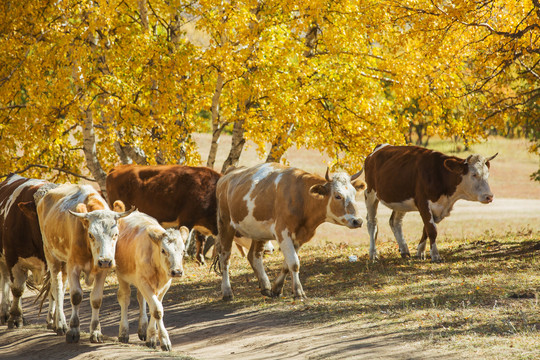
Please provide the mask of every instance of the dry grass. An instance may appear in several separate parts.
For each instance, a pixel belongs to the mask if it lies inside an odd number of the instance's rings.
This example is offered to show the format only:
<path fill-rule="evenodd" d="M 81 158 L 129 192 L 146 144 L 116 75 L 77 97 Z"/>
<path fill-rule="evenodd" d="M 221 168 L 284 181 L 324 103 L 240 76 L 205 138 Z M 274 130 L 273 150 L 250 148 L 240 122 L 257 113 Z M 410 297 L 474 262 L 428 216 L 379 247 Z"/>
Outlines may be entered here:
<path fill-rule="evenodd" d="M 235 256 L 232 260 L 232 282 L 236 301 L 224 304 L 220 299 L 220 277 L 190 262 L 186 266 L 187 279 L 182 279 L 182 286 L 173 286 L 165 300 L 172 304 L 180 299 L 188 307 L 229 308 L 235 311 L 256 310 L 298 324 L 340 324 L 367 329 L 370 335 L 395 334 L 405 341 L 421 342 L 426 349 L 437 348 L 470 357 L 505 359 L 537 359 L 540 355 L 540 307 L 538 303 L 540 292 L 540 229 L 523 229 L 519 231 L 498 235 L 489 232 L 466 242 L 460 239 L 451 240 L 441 252 L 446 261 L 442 264 L 433 264 L 427 261 L 401 259 L 393 246 L 384 245 L 380 248 L 383 259 L 375 264 L 368 260 L 366 246 L 352 247 L 344 243 L 328 242 L 321 246 L 308 245 L 301 250 L 301 279 L 310 300 L 296 303 L 291 297 L 290 281 L 286 281 L 284 297 L 276 300 L 263 298 L 259 293 L 256 280 L 246 260 Z M 279 252 L 266 258 L 269 276 L 275 278 L 283 257 Z M 358 262 L 348 261 L 348 254 L 358 254 Z"/>

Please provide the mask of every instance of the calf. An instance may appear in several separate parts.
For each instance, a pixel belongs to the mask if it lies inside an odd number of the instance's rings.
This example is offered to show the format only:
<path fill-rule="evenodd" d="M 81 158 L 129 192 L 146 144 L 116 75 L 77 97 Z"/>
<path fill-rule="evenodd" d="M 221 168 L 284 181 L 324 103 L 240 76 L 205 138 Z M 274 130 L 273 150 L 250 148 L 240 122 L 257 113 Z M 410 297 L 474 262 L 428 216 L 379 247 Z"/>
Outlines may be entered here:
<path fill-rule="evenodd" d="M 223 272 L 222 291 L 224 300 L 231 300 L 233 295 L 229 279 L 229 262 L 233 237 L 237 233 L 253 240 L 248 255 L 248 259 L 258 279 L 262 294 L 268 296 L 280 296 L 286 275 L 291 271 L 294 297 L 305 298 L 299 277 L 300 264 L 297 253 L 300 246 L 312 238 L 317 227 L 325 221 L 353 228 L 361 227 L 363 221 L 359 216 L 355 199 L 356 191 L 365 188 L 365 183 L 359 180 L 360 172 L 351 177 L 344 173 L 335 174 L 331 180 L 327 171 L 325 179 L 298 169 L 274 163 L 267 163 L 249 168 L 240 168 L 229 172 L 218 181 L 217 187 L 218 209 L 218 241 L 220 245 L 220 264 Z M 281 271 L 272 287 L 265 272 L 262 260 L 263 247 L 265 242 L 273 239 L 277 240 L 285 258 Z"/>
<path fill-rule="evenodd" d="M 67 343 L 78 342 L 80 337 L 79 308 L 83 294 L 80 282 L 80 273 L 84 272 L 88 284 L 94 283 L 90 296 L 92 311 L 90 334 L 90 342 L 103 342 L 99 320 L 99 310 L 101 306 L 104 282 L 108 271 L 113 266 L 118 230 L 117 221 L 134 210 L 118 213 L 111 211 L 106 202 L 95 189 L 88 185 L 63 184 L 50 191 L 37 202 L 37 210 L 44 246 L 44 252 L 51 275 L 51 293 L 56 303 L 54 327 L 58 335 L 66 334 Z M 67 276 L 69 282 L 72 311 L 68 332 L 63 309 L 64 285 Z"/>
<path fill-rule="evenodd" d="M 33 271 L 33 277 L 36 283 L 40 282 L 46 267 L 43 245 L 34 200 L 34 195 L 40 189 L 48 189 L 55 185 L 42 180 L 25 178 L 15 174 L 10 174 L 5 180 L 0 183 L 0 288 L 2 292 L 2 298 L 0 308 L 0 320 L 3 325 L 7 320 L 8 328 L 19 327 L 23 325 L 23 318 L 21 298 L 25 290 L 29 270 Z M 51 308 L 49 303 L 48 324 L 52 326 Z M 13 300 L 9 310 L 9 287 L 13 296 Z"/>
<path fill-rule="evenodd" d="M 377 220 L 376 215 L 379 201 L 393 210 L 390 219 L 390 226 L 396 239 L 402 257 L 410 256 L 409 250 L 402 234 L 402 220 L 406 212 L 419 211 L 424 225 L 423 232 L 417 251 L 417 257 L 425 258 L 426 241 L 429 236 L 432 262 L 440 262 L 441 258 L 436 246 L 437 224 L 450 213 L 455 202 L 460 199 L 489 203 L 494 199 L 488 183 L 490 162 L 497 154 L 487 158 L 480 155 L 471 155 L 465 160 L 416 146 L 392 146 L 384 144 L 376 147 L 372 153 L 366 158 L 365 165 L 367 188 L 365 195 L 370 246 L 369 253 L 371 259 L 376 259 Z"/>
<path fill-rule="evenodd" d="M 163 319 L 164 311 L 162 303 L 163 298 L 170 286 L 173 277 L 181 277 L 183 273 L 182 263 L 184 252 L 184 244 L 189 234 L 188 228 L 183 226 L 178 230 L 172 229 L 164 230 L 154 218 L 139 212 L 135 212 L 119 221 L 119 239 L 117 245 L 116 256 L 117 272 L 119 284 L 118 298 L 121 308 L 121 320 L 119 330 L 119 341 L 125 343 L 129 342 L 129 325 L 127 311 L 130 301 L 130 284 L 134 284 L 137 289 L 137 296 L 139 303 L 139 324 L 138 335 L 141 340 L 146 340 L 146 345 L 155 349 L 157 343 L 156 328 L 157 323 L 159 338 L 162 350 L 171 351 L 171 343 Z M 151 316 L 149 324 L 146 313 L 146 302 L 148 302 Z M 117 201 L 114 209 L 121 209 Z"/>

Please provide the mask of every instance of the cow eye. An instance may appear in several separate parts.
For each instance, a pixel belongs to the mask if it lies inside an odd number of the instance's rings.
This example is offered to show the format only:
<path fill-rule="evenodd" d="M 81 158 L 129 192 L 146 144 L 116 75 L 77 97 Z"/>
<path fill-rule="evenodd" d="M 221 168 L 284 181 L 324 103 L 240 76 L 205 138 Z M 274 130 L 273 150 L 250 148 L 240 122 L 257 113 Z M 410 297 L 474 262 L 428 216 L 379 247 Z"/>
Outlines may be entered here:
<path fill-rule="evenodd" d="M 341 200 L 342 199 L 341 195 L 337 194 L 335 196 L 336 201 L 337 200 Z"/>
<path fill-rule="evenodd" d="M 165 250 L 163 249 L 161 250 L 162 254 L 165 254 Z"/>

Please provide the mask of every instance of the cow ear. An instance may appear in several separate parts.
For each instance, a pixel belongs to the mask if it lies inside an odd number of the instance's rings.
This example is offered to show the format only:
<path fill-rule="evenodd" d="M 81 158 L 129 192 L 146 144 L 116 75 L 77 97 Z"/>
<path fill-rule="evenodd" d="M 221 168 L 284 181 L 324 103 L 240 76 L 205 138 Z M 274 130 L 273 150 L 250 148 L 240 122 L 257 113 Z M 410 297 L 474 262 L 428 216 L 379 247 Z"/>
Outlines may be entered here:
<path fill-rule="evenodd" d="M 37 216 L 37 211 L 36 206 L 34 201 L 30 201 L 26 202 L 19 202 L 18 205 L 19 209 L 22 211 L 24 215 L 30 219 L 35 219 Z"/>
<path fill-rule="evenodd" d="M 190 231 L 186 226 L 181 226 L 179 229 L 180 233 L 184 243 L 188 240 Z"/>
<path fill-rule="evenodd" d="M 366 183 L 363 181 L 359 179 L 355 179 L 355 180 L 351 182 L 351 183 L 356 190 L 359 191 L 364 190 L 366 187 Z"/>
<path fill-rule="evenodd" d="M 148 227 L 147 229 L 148 235 L 153 242 L 157 244 L 159 244 L 162 238 L 165 233 L 160 227 L 154 226 L 156 227 Z"/>
<path fill-rule="evenodd" d="M 73 211 L 69 210 L 69 214 L 70 213 L 74 216 L 78 217 L 86 228 L 89 225 L 87 217 L 88 215 L 88 210 L 85 204 L 83 203 L 79 203 L 76 207 L 75 211 Z"/>
<path fill-rule="evenodd" d="M 121 212 L 125 212 L 125 206 L 123 202 L 119 200 L 116 200 L 113 205 L 113 211 L 121 213 Z"/>
<path fill-rule="evenodd" d="M 461 160 L 451 158 L 444 160 L 444 164 L 445 168 L 454 173 L 459 174 L 464 174 L 466 171 L 467 164 L 466 164 Z"/>
<path fill-rule="evenodd" d="M 330 194 L 330 190 L 328 182 L 324 184 L 320 184 L 314 185 L 309 190 L 310 195 L 318 199 L 321 199 Z"/>

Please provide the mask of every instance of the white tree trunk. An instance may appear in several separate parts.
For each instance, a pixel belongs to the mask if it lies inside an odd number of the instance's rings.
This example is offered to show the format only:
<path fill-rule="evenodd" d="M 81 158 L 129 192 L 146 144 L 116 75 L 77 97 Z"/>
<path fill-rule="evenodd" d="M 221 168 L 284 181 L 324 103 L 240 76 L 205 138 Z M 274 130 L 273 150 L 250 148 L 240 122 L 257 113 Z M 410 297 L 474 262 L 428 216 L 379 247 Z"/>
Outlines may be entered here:
<path fill-rule="evenodd" d="M 106 187 L 106 173 L 101 166 L 101 165 L 97 156 L 96 145 L 96 141 L 94 129 L 92 109 L 88 109 L 83 112 L 84 117 L 83 138 L 83 150 L 85 155 L 87 166 L 93 177 L 97 182 L 104 197 L 107 198 Z"/>
<path fill-rule="evenodd" d="M 219 109 L 219 105 L 220 97 L 222 92 L 224 81 L 222 75 L 218 74 L 216 81 L 216 86 L 212 101 L 211 109 L 212 113 L 212 141 L 207 161 L 207 167 L 213 168 L 215 163 L 217 153 L 218 145 L 218 141 L 222 131 L 225 124 L 220 123 Z"/>

